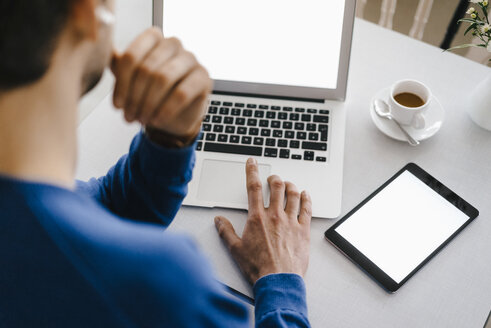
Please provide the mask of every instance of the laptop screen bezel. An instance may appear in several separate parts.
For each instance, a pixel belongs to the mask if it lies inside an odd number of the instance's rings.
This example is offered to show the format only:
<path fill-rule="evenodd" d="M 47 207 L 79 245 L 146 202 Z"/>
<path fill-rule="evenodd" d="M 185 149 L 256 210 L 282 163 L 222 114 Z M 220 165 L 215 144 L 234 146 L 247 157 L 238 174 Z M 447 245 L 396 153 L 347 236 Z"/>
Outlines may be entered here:
<path fill-rule="evenodd" d="M 332 89 L 271 84 L 244 82 L 220 80 L 214 80 L 214 92 L 220 93 L 267 96 L 290 98 L 315 99 L 345 100 L 346 96 L 349 68 L 353 30 L 355 13 L 355 6 L 356 0 L 345 0 L 345 7 L 339 60 L 337 84 L 337 88 Z M 163 28 L 163 0 L 153 0 L 153 25 Z"/>

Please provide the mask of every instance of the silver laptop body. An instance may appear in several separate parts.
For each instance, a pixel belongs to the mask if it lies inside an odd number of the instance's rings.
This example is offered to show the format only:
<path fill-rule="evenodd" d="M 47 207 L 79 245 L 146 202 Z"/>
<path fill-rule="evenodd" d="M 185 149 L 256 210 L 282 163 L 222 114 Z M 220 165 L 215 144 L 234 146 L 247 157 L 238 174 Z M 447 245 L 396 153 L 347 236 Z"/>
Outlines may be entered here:
<path fill-rule="evenodd" d="M 245 162 L 250 157 L 254 157 L 258 162 L 263 186 L 267 185 L 267 176 L 274 174 L 278 175 L 285 181 L 292 181 L 300 190 L 307 190 L 311 195 L 313 203 L 313 216 L 319 218 L 335 218 L 340 215 L 341 209 L 346 109 L 344 103 L 346 93 L 355 7 L 355 0 L 345 0 L 344 5 L 344 12 L 337 78 L 337 86 L 333 88 L 322 88 L 224 80 L 215 80 L 214 91 L 209 99 L 208 112 L 203 125 L 204 132 L 198 146 L 194 173 L 184 205 L 244 209 L 248 207 L 245 179 Z M 180 1 L 178 0 L 154 0 L 154 25 L 164 27 L 164 35 L 166 31 L 163 21 L 171 12 L 163 14 L 165 1 Z M 264 198 L 267 207 L 269 192 L 265 187 Z"/>

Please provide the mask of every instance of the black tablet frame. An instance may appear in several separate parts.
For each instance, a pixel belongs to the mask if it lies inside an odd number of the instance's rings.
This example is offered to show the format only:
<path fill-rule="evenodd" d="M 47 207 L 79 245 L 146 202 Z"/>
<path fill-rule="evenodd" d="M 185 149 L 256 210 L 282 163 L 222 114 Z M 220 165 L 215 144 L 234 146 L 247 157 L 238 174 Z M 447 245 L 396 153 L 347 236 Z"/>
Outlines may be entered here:
<path fill-rule="evenodd" d="M 467 226 L 479 215 L 479 211 L 417 165 L 413 163 L 409 163 L 346 215 L 325 232 L 325 238 L 353 262 L 364 271 L 382 287 L 387 291 L 393 293 L 397 290 L 421 268 L 440 251 Z M 465 214 L 469 219 L 454 233 L 448 238 L 433 252 L 423 261 L 399 283 L 396 282 L 350 243 L 334 230 L 338 227 L 387 186 L 405 171 L 409 171 L 424 183 Z"/>

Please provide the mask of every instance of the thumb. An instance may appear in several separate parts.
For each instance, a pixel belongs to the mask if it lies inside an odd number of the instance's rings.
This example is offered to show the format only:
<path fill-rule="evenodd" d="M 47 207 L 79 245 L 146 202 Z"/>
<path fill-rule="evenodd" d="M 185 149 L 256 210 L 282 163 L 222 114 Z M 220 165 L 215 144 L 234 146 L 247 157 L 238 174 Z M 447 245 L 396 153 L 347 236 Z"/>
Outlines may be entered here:
<path fill-rule="evenodd" d="M 236 233 L 232 225 L 229 220 L 223 217 L 217 216 L 215 219 L 215 226 L 217 230 L 219 235 L 230 251 L 239 243 L 242 242 L 240 238 Z"/>

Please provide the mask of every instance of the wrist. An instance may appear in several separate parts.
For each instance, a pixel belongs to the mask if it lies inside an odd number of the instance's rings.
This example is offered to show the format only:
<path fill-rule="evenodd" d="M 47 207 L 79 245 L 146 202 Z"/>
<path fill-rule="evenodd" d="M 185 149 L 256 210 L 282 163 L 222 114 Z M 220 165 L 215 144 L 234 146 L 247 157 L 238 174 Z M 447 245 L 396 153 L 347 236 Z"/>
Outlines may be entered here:
<path fill-rule="evenodd" d="M 196 131 L 188 135 L 175 135 L 153 127 L 147 125 L 144 128 L 144 133 L 150 141 L 158 145 L 166 148 L 173 149 L 185 148 L 191 146 L 200 133 L 200 127 Z"/>

